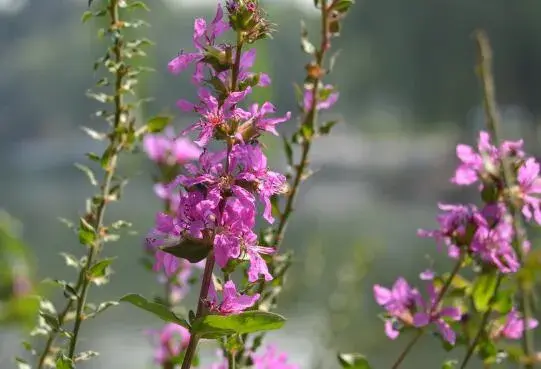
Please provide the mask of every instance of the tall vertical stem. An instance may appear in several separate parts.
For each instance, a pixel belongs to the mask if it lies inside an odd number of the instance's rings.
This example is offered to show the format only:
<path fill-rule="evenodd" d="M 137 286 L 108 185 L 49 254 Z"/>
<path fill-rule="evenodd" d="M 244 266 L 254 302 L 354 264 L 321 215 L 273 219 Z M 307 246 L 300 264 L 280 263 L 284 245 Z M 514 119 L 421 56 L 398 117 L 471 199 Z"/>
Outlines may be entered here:
<path fill-rule="evenodd" d="M 479 54 L 479 61 L 478 70 L 484 93 L 484 103 L 487 128 L 496 146 L 499 147 L 501 143 L 500 130 L 500 120 L 497 107 L 495 85 L 492 70 L 492 51 L 487 35 L 482 31 L 476 31 L 476 38 Z M 520 210 L 515 202 L 511 197 L 511 193 L 516 185 L 511 166 L 511 164 L 506 156 L 501 156 L 506 190 L 505 201 L 508 208 L 513 219 L 513 226 L 517 244 L 515 250 L 521 263 L 524 261 L 523 248 L 527 241 L 525 230 Z M 525 322 L 528 322 L 532 317 L 532 312 L 529 288 L 523 279 L 519 277 L 518 282 L 519 291 L 521 298 L 520 308 Z M 522 344 L 525 355 L 529 358 L 535 353 L 533 331 L 528 329 L 523 330 Z M 528 369 L 533 369 L 533 364 L 527 362 L 524 367 Z"/>

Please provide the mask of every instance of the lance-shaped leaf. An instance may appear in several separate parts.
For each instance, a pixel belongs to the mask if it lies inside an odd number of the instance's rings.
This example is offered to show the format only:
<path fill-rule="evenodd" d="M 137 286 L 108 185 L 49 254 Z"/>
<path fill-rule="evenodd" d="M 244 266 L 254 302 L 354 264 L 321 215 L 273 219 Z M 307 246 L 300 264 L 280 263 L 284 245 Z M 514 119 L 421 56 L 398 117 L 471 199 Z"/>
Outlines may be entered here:
<path fill-rule="evenodd" d="M 338 355 L 338 359 L 340 364 L 342 368 L 353 369 L 370 369 L 371 367 L 368 361 L 365 356 L 360 354 L 354 353 L 344 353 Z"/>
<path fill-rule="evenodd" d="M 140 295 L 136 294 L 129 294 L 124 296 L 119 300 L 122 302 L 127 302 L 141 309 L 151 313 L 163 320 L 167 322 L 175 323 L 189 329 L 189 324 L 185 320 L 180 318 L 175 314 L 166 306 L 158 303 L 149 301 Z"/>
<path fill-rule="evenodd" d="M 101 285 L 106 283 L 108 281 L 108 277 L 111 273 L 110 268 L 111 263 L 117 258 L 114 257 L 112 258 L 107 258 L 100 261 L 95 264 L 89 268 L 87 275 L 88 278 L 97 285 Z"/>
<path fill-rule="evenodd" d="M 492 297 L 496 291 L 498 283 L 498 276 L 496 271 L 489 271 L 491 272 L 486 272 L 478 276 L 474 283 L 472 291 L 472 296 L 475 307 L 477 311 L 481 312 L 485 312 L 488 310 Z"/>
<path fill-rule="evenodd" d="M 238 314 L 228 315 L 208 315 L 195 319 L 193 323 L 191 332 L 198 335 L 203 338 L 214 338 L 226 335 L 235 334 L 244 334 L 256 332 L 273 330 L 281 328 L 285 323 L 285 317 L 274 313 L 259 311 L 247 311 Z"/>
<path fill-rule="evenodd" d="M 186 236 L 179 244 L 171 246 L 161 247 L 160 249 L 165 252 L 171 254 L 180 258 L 186 259 L 192 263 L 196 263 L 206 258 L 212 247 L 212 246 L 203 240 L 193 239 Z"/>
<path fill-rule="evenodd" d="M 164 128 L 168 125 L 172 118 L 173 117 L 167 116 L 157 116 L 150 119 L 147 124 L 147 128 L 149 132 L 155 133 L 163 131 Z"/>

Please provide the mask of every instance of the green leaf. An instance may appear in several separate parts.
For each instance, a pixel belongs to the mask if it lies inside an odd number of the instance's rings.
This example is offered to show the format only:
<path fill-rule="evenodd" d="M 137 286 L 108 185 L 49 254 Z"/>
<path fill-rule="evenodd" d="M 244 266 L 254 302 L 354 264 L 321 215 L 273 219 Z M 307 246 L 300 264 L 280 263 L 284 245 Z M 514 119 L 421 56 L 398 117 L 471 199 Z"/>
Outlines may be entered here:
<path fill-rule="evenodd" d="M 135 2 L 131 2 L 127 5 L 126 9 L 141 9 L 146 11 L 150 11 L 150 8 L 142 1 L 133 1 Z"/>
<path fill-rule="evenodd" d="M 64 296 L 69 299 L 73 299 L 74 300 L 78 298 L 77 293 L 77 292 L 67 281 L 55 279 L 56 280 L 50 279 L 46 279 L 42 282 L 45 283 L 50 283 L 63 288 L 64 292 Z"/>
<path fill-rule="evenodd" d="M 90 11 L 86 11 L 82 14 L 81 21 L 82 23 L 86 23 L 87 21 L 93 17 L 93 13 Z"/>
<path fill-rule="evenodd" d="M 513 306 L 513 301 L 514 293 L 510 289 L 506 291 L 498 291 L 492 307 L 494 311 L 496 311 L 502 314 L 507 314 L 512 310 Z"/>
<path fill-rule="evenodd" d="M 32 369 L 32 368 L 28 363 L 27 361 L 21 358 L 18 357 L 14 360 L 16 361 L 17 369 Z"/>
<path fill-rule="evenodd" d="M 80 243 L 87 246 L 92 245 L 95 240 L 96 237 L 94 229 L 84 218 L 80 218 L 79 235 L 79 239 Z"/>
<path fill-rule="evenodd" d="M 94 316 L 102 312 L 111 307 L 116 306 L 119 304 L 117 301 L 107 301 L 99 304 L 95 311 L 93 315 Z"/>
<path fill-rule="evenodd" d="M 326 135 L 329 134 L 333 126 L 337 124 L 339 121 L 337 120 L 333 120 L 335 121 L 329 121 L 321 125 L 319 129 L 319 133 L 322 135 Z"/>
<path fill-rule="evenodd" d="M 167 116 L 157 116 L 150 119 L 147 124 L 147 128 L 149 132 L 156 133 L 163 131 L 164 128 L 168 125 L 172 118 L 173 117 Z"/>
<path fill-rule="evenodd" d="M 485 312 L 488 310 L 491 298 L 495 292 L 498 282 L 498 277 L 496 271 L 490 271 L 482 274 L 478 276 L 474 283 L 472 292 L 472 296 L 475 308 L 479 312 Z"/>
<path fill-rule="evenodd" d="M 74 369 L 75 367 L 73 361 L 65 355 L 64 354 L 60 354 L 62 355 L 59 355 L 56 361 L 56 369 Z"/>
<path fill-rule="evenodd" d="M 200 335 L 203 338 L 214 338 L 226 335 L 237 334 L 242 334 L 279 329 L 285 324 L 285 318 L 280 315 L 274 313 L 259 311 L 247 311 L 242 313 L 225 316 L 221 315 L 208 315 L 194 320 L 192 328 L 192 333 Z"/>
<path fill-rule="evenodd" d="M 446 360 L 442 365 L 442 369 L 455 369 L 458 364 L 458 360 Z"/>
<path fill-rule="evenodd" d="M 165 252 L 171 254 L 180 258 L 186 259 L 192 263 L 196 263 L 206 258 L 212 247 L 212 246 L 205 242 L 200 240 L 189 238 L 184 238 L 179 244 L 172 246 L 161 247 L 160 249 Z"/>
<path fill-rule="evenodd" d="M 345 12 L 349 11 L 350 7 L 356 2 L 353 0 L 338 0 L 332 8 L 332 9 L 341 13 L 345 13 Z"/>
<path fill-rule="evenodd" d="M 166 322 L 170 322 L 175 323 L 189 329 L 189 324 L 185 320 L 180 318 L 164 305 L 153 302 L 148 301 L 143 297 L 137 294 L 129 294 L 124 296 L 119 300 L 122 302 L 127 302 L 141 309 L 149 312 L 153 314 Z"/>
<path fill-rule="evenodd" d="M 107 281 L 110 274 L 110 266 L 117 257 L 111 257 L 113 258 L 108 258 L 101 260 L 95 264 L 88 270 L 87 277 L 93 282 L 98 285 L 105 284 Z"/>
<path fill-rule="evenodd" d="M 97 186 L 99 184 L 98 183 L 92 170 L 88 167 L 84 165 L 77 163 L 75 163 L 75 167 L 76 167 L 85 173 L 90 182 L 93 186 Z"/>
<path fill-rule="evenodd" d="M 365 356 L 360 354 L 354 353 L 350 353 L 346 354 L 338 354 L 338 360 L 343 368 L 354 369 L 370 369 L 371 367 L 368 361 Z"/>
<path fill-rule="evenodd" d="M 305 124 L 301 126 L 301 130 L 302 136 L 304 139 L 309 141 L 313 136 L 314 134 L 314 129 L 311 125 Z"/>

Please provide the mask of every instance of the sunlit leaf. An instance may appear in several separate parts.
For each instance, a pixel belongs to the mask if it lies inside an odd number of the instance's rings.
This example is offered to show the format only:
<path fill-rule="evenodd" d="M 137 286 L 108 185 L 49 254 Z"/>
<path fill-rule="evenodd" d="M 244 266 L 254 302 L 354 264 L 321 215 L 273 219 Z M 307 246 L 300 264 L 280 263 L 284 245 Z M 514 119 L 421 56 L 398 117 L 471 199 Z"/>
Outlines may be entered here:
<path fill-rule="evenodd" d="M 149 301 L 143 297 L 137 294 L 129 294 L 124 296 L 119 300 L 122 302 L 127 302 L 141 309 L 151 313 L 156 316 L 165 321 L 175 323 L 189 329 L 188 323 L 185 320 L 180 318 L 164 305 Z"/>

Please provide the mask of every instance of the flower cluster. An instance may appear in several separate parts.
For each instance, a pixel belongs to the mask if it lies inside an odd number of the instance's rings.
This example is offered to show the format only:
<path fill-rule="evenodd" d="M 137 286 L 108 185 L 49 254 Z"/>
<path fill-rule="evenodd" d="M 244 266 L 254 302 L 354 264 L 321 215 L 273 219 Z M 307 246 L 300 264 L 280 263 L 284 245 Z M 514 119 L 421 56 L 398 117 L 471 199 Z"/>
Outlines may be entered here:
<path fill-rule="evenodd" d="M 394 284 L 392 288 L 388 289 L 379 285 L 374 285 L 374 293 L 377 303 L 384 307 L 388 314 L 388 317 L 385 322 L 385 331 L 388 337 L 392 339 L 398 338 L 399 332 L 398 328 L 402 325 L 408 325 L 418 327 L 426 326 L 432 323 L 436 325 L 445 340 L 452 344 L 455 343 L 456 336 L 447 322 L 449 320 L 459 320 L 461 316 L 460 310 L 454 306 L 442 307 L 440 303 L 439 291 L 437 291 L 435 285 L 430 282 L 427 289 L 429 297 L 428 302 L 424 300 L 418 290 L 411 288 L 405 279 L 399 278 Z"/>
<path fill-rule="evenodd" d="M 429 302 L 423 301 L 420 293 L 402 278 L 397 279 L 391 290 L 375 284 L 374 291 L 376 302 L 385 309 L 385 332 L 389 338 L 395 339 L 403 327 L 422 327 L 434 322 L 444 340 L 451 344 L 456 343 L 456 334 L 451 327 L 466 316 L 461 308 L 468 305 L 453 298 L 448 306 L 444 306 L 446 292 L 452 290 L 452 280 L 460 268 L 471 265 L 474 271 L 485 276 L 485 280 L 494 281 L 492 285 L 494 295 L 500 282 L 496 282 L 498 276 L 512 275 L 521 269 L 521 255 L 529 253 L 530 243 L 525 239 L 518 245 L 517 231 L 513 223 L 513 214 L 510 204 L 516 204 L 525 219 L 541 224 L 540 194 L 541 190 L 540 166 L 538 162 L 524 153 L 522 141 L 506 141 L 497 147 L 492 144 L 488 133 L 480 132 L 477 150 L 467 145 L 458 145 L 456 151 L 460 163 L 450 182 L 462 186 L 477 184 L 483 203 L 481 207 L 471 204 L 438 204 L 442 212 L 437 218 L 439 228 L 435 230 L 418 230 L 419 236 L 435 239 L 438 245 L 445 247 L 449 257 L 456 260 L 458 268 L 450 277 L 436 278 L 431 271 L 423 273 L 420 278 L 428 282 Z M 534 318 L 523 319 L 514 308 L 504 312 L 490 324 L 492 339 L 500 338 L 515 339 L 521 338 L 524 330 L 536 328 L 537 322 Z M 509 162 L 516 184 L 511 188 L 506 184 L 503 161 Z M 467 288 L 465 294 L 476 293 Z"/>
<path fill-rule="evenodd" d="M 220 5 L 210 25 L 202 19 L 195 20 L 193 41 L 197 52 L 183 53 L 169 63 L 169 70 L 174 73 L 180 73 L 194 63 L 195 69 L 192 81 L 197 84 L 199 101 L 195 104 L 181 99 L 177 104 L 182 111 L 196 113 L 199 117 L 183 134 L 196 130 L 199 136 L 195 142 L 203 150 L 196 163 L 185 164 L 186 171 L 175 179 L 168 187 L 168 193 L 175 193 L 179 196 L 177 210 L 171 214 L 161 213 L 157 215 L 156 224 L 147 239 L 149 247 L 157 248 L 180 244 L 187 239 L 204 247 L 209 245 L 219 267 L 225 268 L 231 260 L 249 261 L 248 280 L 255 283 L 261 276 L 266 280 L 273 279 L 261 254 L 273 254 L 274 248 L 258 246 L 258 236 L 254 231 L 258 209 L 258 199 L 264 205 L 263 218 L 270 223 L 274 222 L 270 197 L 287 191 L 286 176 L 268 169 L 267 159 L 257 139 L 264 132 L 276 133 L 276 126 L 290 118 L 290 112 L 281 117 L 270 117 L 276 108 L 268 101 L 260 106 L 254 104 L 247 111 L 240 106 L 255 86 L 268 84 L 270 78 L 249 72 L 255 58 L 255 49 L 242 52 L 238 44 L 234 51 L 231 46 L 216 43 L 217 38 L 229 28 Z M 232 281 L 224 286 L 224 302 L 210 305 L 216 312 L 227 314 L 247 308 L 255 303 L 256 295 L 240 299 L 243 308 L 239 309 L 235 299 L 231 300 L 236 291 Z M 160 250 L 157 255 L 155 268 L 163 268 L 168 274 L 177 269 L 181 259 Z M 213 151 L 206 147 L 212 138 L 225 142 L 225 149 Z M 237 16 L 239 9 L 233 9 L 231 1 L 227 8 Z"/>

